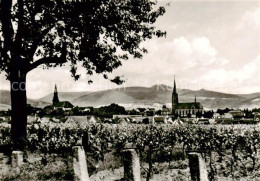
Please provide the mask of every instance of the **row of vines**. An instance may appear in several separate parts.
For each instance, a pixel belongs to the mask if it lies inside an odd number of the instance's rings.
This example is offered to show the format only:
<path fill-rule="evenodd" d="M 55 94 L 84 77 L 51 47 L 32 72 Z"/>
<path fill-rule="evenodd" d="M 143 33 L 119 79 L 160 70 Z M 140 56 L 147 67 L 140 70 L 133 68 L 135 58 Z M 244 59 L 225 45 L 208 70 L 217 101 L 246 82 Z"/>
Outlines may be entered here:
<path fill-rule="evenodd" d="M 171 162 L 174 149 L 179 148 L 183 151 L 183 158 L 184 160 L 186 151 L 198 151 L 202 152 L 208 165 L 209 176 L 211 180 L 215 180 L 217 176 L 231 177 L 236 178 L 249 176 L 253 178 L 260 177 L 259 171 L 260 169 L 258 154 L 260 146 L 260 128 L 256 126 L 240 125 L 233 126 L 185 125 L 176 126 L 170 125 L 126 125 L 128 126 L 105 124 L 95 124 L 89 125 L 85 128 L 76 127 L 70 128 L 59 125 L 50 126 L 50 125 L 35 124 L 28 127 L 27 133 L 26 148 L 27 152 L 34 152 L 62 154 L 69 153 L 74 145 L 82 138 L 83 144 L 87 152 L 92 154 L 93 158 L 97 160 L 102 160 L 105 154 L 112 150 L 119 155 L 124 148 L 131 143 L 139 153 L 142 160 L 148 163 L 147 178 L 151 177 L 153 164 L 156 162 Z M 10 137 L 10 128 L 0 128 L 0 152 L 7 152 L 12 150 L 13 146 Z"/>

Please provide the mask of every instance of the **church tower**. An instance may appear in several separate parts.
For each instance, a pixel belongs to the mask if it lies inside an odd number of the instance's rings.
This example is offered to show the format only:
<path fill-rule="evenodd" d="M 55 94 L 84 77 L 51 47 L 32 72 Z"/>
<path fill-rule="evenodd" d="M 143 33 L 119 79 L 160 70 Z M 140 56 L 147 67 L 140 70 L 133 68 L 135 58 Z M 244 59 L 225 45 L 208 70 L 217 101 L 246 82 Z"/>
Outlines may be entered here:
<path fill-rule="evenodd" d="M 178 101 L 178 97 L 176 85 L 175 78 L 174 76 L 174 85 L 172 95 L 172 114 L 175 115 L 176 106 L 177 106 L 179 102 Z"/>
<path fill-rule="evenodd" d="M 53 102 L 53 105 L 57 104 L 58 103 L 59 103 L 58 93 L 56 83 L 55 85 L 54 94 L 52 102 Z"/>

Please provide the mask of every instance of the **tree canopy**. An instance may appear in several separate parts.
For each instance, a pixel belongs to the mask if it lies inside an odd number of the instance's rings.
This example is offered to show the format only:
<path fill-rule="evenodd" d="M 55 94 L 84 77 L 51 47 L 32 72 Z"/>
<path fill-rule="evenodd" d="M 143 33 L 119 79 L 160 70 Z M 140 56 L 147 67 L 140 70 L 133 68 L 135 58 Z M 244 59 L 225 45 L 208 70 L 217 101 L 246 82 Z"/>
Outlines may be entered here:
<path fill-rule="evenodd" d="M 155 36 L 160 37 L 164 36 L 166 33 L 156 29 L 153 25 L 159 16 L 163 15 L 166 12 L 164 7 L 157 6 L 157 2 L 153 0 L 0 0 L 0 72 L 5 72 L 6 78 L 11 82 L 11 104 L 12 108 L 11 117 L 12 121 L 11 132 L 14 142 L 19 143 L 26 136 L 27 117 L 26 90 L 26 76 L 28 72 L 40 66 L 44 68 L 48 68 L 62 65 L 66 63 L 70 64 L 70 71 L 75 80 L 79 79 L 80 75 L 77 71 L 78 66 L 84 67 L 90 78 L 94 73 L 103 74 L 104 78 L 118 84 L 123 82 L 118 75 L 111 78 L 107 74 L 122 65 L 121 60 L 127 60 L 131 55 L 135 58 L 141 58 L 143 53 L 147 52 L 146 48 L 140 47 L 140 43 Z"/>
<path fill-rule="evenodd" d="M 93 113 L 95 115 L 100 117 L 111 118 L 112 118 L 114 114 L 115 115 L 127 114 L 127 113 L 124 107 L 118 105 L 113 103 L 114 104 L 112 104 L 108 106 L 103 106 L 99 108 L 96 108 Z"/>
<path fill-rule="evenodd" d="M 42 68 L 47 68 L 60 65 L 67 62 L 70 63 L 72 76 L 77 80 L 80 76 L 77 72 L 78 65 L 83 66 L 86 70 L 87 74 L 91 75 L 95 72 L 99 74 L 103 74 L 104 78 L 108 79 L 108 74 L 121 65 L 121 61 L 128 59 L 130 54 L 135 58 L 141 58 L 143 53 L 147 52 L 146 48 L 140 47 L 140 43 L 145 40 L 150 39 L 154 36 L 160 37 L 165 35 L 166 33 L 156 29 L 153 25 L 159 16 L 165 14 L 165 8 L 157 6 L 157 2 L 150 0 L 84 0 L 80 1 L 64 0 L 17 0 L 17 2 L 8 0 L 2 0 L 0 10 L 0 69 L 5 72 L 8 80 L 13 70 L 18 68 L 21 72 L 26 73 L 35 68 L 43 64 Z M 111 81 L 117 83 L 122 83 L 119 77 L 114 77 Z"/>

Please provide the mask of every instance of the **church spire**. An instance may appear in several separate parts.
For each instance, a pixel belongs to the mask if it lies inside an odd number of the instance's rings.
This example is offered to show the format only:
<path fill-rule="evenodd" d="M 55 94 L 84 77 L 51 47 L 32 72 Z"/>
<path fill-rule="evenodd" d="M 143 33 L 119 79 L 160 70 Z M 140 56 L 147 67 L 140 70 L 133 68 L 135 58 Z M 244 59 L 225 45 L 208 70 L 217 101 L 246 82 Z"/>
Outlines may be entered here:
<path fill-rule="evenodd" d="M 173 93 L 177 93 L 176 88 L 175 75 L 174 76 L 174 84 Z"/>
<path fill-rule="evenodd" d="M 196 93 L 195 95 L 195 105 L 196 103 Z"/>
<path fill-rule="evenodd" d="M 172 95 L 172 113 L 174 116 L 176 112 L 175 111 L 177 107 L 179 102 L 178 101 L 177 86 L 176 88 L 175 75 L 174 78 L 174 85 Z"/>
<path fill-rule="evenodd" d="M 56 83 L 55 86 L 54 92 L 58 92 L 57 89 Z"/>
<path fill-rule="evenodd" d="M 56 83 L 55 85 L 54 92 L 53 101 L 52 99 L 53 105 L 54 105 L 58 103 L 59 103 L 58 93 Z"/>

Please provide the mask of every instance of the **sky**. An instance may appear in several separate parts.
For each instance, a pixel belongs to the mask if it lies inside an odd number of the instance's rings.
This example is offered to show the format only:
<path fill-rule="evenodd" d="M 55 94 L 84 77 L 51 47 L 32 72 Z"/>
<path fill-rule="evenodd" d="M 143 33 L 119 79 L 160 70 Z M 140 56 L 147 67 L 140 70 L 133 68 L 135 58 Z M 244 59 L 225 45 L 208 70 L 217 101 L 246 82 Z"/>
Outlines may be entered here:
<path fill-rule="evenodd" d="M 159 84 L 173 85 L 174 74 L 178 88 L 195 90 L 204 89 L 229 93 L 247 93 L 260 92 L 260 1 L 212 0 L 179 0 L 171 1 L 159 0 L 160 5 L 170 2 L 170 6 L 167 6 L 165 15 L 159 18 L 155 25 L 159 29 L 163 30 L 167 32 L 166 38 L 155 38 L 141 44 L 148 49 L 148 53 L 144 55 L 142 59 L 132 59 L 122 62 L 123 65 L 112 73 L 111 77 L 118 75 L 123 76 L 126 81 L 122 86 L 143 86 L 147 87 Z M 90 86 L 88 83 L 88 77 L 83 68 L 79 68 L 79 72 L 83 75 L 76 83 L 71 76 L 69 70 L 69 65 L 64 65 L 66 66 L 45 70 L 38 68 L 30 72 L 27 77 L 27 97 L 36 99 L 54 91 L 53 90 L 56 83 L 59 91 L 67 91 L 72 92 L 77 91 L 95 91 L 119 87 L 100 76 L 96 75 L 90 78 L 94 81 Z M 5 80 L 5 76 L 1 73 L 0 78 L 0 89 L 10 90 L 10 83 Z"/>

